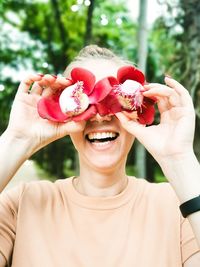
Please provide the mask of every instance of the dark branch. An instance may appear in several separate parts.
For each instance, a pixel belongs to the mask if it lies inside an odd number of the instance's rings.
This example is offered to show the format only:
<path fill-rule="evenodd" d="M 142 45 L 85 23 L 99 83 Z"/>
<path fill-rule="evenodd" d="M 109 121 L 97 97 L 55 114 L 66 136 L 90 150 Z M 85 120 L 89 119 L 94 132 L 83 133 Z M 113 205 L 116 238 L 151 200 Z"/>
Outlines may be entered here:
<path fill-rule="evenodd" d="M 67 55 L 66 53 L 68 49 L 68 34 L 65 28 L 61 18 L 61 12 L 59 8 L 59 4 L 57 0 L 51 0 L 51 1 L 53 12 L 55 19 L 55 23 L 57 24 L 60 36 L 60 37 L 62 44 L 62 53 L 64 58 L 65 56 L 65 61 L 69 62 L 68 61 Z"/>
<path fill-rule="evenodd" d="M 84 45 L 88 45 L 90 42 L 92 38 L 92 23 L 93 13 L 95 5 L 95 0 L 90 0 L 91 3 L 89 7 L 88 6 L 87 18 L 86 25 L 86 29 L 84 41 Z"/>

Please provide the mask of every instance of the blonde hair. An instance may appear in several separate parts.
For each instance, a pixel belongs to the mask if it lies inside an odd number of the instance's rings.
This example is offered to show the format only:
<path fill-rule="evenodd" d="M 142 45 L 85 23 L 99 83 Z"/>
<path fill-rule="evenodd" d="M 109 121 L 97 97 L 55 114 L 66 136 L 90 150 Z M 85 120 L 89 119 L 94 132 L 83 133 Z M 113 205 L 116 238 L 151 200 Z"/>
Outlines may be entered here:
<path fill-rule="evenodd" d="M 82 62 L 93 59 L 108 60 L 110 60 L 114 62 L 120 66 L 128 65 L 132 65 L 133 63 L 118 56 L 110 50 L 104 47 L 100 47 L 96 45 L 89 45 L 81 49 L 79 53 L 74 59 L 67 67 L 64 72 L 64 76 L 68 78 L 69 74 L 74 67 L 81 64 L 81 62 Z"/>

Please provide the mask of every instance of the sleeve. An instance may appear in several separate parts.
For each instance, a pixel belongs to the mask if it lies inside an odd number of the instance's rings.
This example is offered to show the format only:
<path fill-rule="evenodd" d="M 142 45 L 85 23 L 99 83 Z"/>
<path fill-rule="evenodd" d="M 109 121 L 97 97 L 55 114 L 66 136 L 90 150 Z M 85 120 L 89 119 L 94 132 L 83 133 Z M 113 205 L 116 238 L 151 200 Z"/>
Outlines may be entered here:
<path fill-rule="evenodd" d="M 5 192 L 3 191 L 0 195 L 0 252 L 4 257 L 8 263 L 10 262 L 14 244 L 16 232 L 17 215 L 18 211 L 19 200 L 23 190 L 24 185 L 20 185 L 20 186 Z"/>
<path fill-rule="evenodd" d="M 200 251 L 200 249 L 195 238 L 192 228 L 187 218 L 183 219 L 182 218 L 181 227 L 181 248 L 182 262 L 183 264 L 194 254 Z"/>

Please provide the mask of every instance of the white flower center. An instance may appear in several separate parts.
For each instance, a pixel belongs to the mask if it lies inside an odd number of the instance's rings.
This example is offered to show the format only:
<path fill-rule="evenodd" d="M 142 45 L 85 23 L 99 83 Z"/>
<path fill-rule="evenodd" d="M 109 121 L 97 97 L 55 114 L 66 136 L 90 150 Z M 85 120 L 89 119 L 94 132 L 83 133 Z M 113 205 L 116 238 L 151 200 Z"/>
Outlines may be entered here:
<path fill-rule="evenodd" d="M 88 96 L 84 93 L 83 94 L 83 90 L 81 82 L 79 82 L 75 84 L 64 89 L 60 96 L 59 101 L 60 107 L 63 113 L 68 113 L 73 116 L 81 113 L 86 110 L 89 104 L 89 100 Z"/>
<path fill-rule="evenodd" d="M 71 86 L 70 86 L 63 90 L 63 91 L 60 96 L 59 101 L 59 102 L 62 112 L 66 113 L 72 111 L 74 111 L 77 107 L 78 106 L 76 102 L 72 96 L 73 96 L 73 93 L 76 87 L 76 84 L 75 84 Z"/>
<path fill-rule="evenodd" d="M 133 80 L 127 80 L 122 84 L 121 85 L 121 89 L 124 93 L 131 94 L 135 94 L 136 92 L 141 90 L 142 89 L 142 85 L 138 82 Z"/>

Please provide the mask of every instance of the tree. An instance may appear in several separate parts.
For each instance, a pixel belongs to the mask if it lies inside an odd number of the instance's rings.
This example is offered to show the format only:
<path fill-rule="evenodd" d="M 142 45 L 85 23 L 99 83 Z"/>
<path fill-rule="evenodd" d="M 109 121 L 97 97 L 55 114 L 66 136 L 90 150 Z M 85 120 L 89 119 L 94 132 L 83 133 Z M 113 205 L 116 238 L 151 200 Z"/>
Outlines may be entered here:
<path fill-rule="evenodd" d="M 19 80 L 19 74 L 23 75 L 27 69 L 41 73 L 50 73 L 57 74 L 62 73 L 66 66 L 83 46 L 86 38 L 89 38 L 91 42 L 111 48 L 116 52 L 122 53 L 125 57 L 134 60 L 136 43 L 130 36 L 134 36 L 136 29 L 133 24 L 132 20 L 128 17 L 128 11 L 125 7 L 125 0 L 115 1 L 116 0 L 107 1 L 96 0 L 94 5 L 94 0 L 88 8 L 83 4 L 81 5 L 76 4 L 76 12 L 71 12 L 74 5 L 74 0 L 54 0 L 44 1 L 14 0 L 1 2 L 0 17 L 1 29 L 0 36 L 1 40 L 0 47 L 0 99 L 1 103 L 0 108 L 0 133 L 6 128 L 9 113 Z M 55 142 L 34 155 L 33 159 L 49 173 L 60 178 L 70 175 L 74 168 L 75 156 L 73 147 L 68 137 Z M 102 14 L 106 15 L 109 20 L 107 25 L 103 25 L 101 19 Z M 85 37 L 88 32 L 90 33 L 89 37 Z M 93 21 L 93 32 L 91 27 Z M 5 91 L 2 89 L 4 84 Z M 92 13 L 94 15 L 92 22 Z M 118 18 L 118 24 L 115 22 Z M 120 24 L 120 18 L 123 23 Z"/>
<path fill-rule="evenodd" d="M 95 5 L 95 0 L 91 0 L 90 3 L 89 7 L 88 8 L 86 23 L 86 27 L 85 36 L 84 45 L 88 45 L 91 42 L 92 38 L 92 25 L 93 13 Z"/>
<path fill-rule="evenodd" d="M 179 58 L 181 75 L 180 74 L 180 79 L 183 84 L 188 88 L 192 97 L 195 107 L 196 114 L 197 118 L 196 123 L 196 132 L 194 146 L 195 152 L 200 161 L 200 149 L 199 151 L 200 143 L 200 83 L 200 45 L 199 47 L 200 39 L 200 18 L 199 14 L 200 10 L 200 2 L 196 0 L 180 0 L 180 6 L 184 13 L 179 15 L 180 23 L 184 30 L 182 35 L 180 39 L 182 41 L 181 44 L 182 51 L 180 50 Z"/>
<path fill-rule="evenodd" d="M 199 15 L 200 7 L 200 2 L 197 0 L 179 0 L 174 4 L 168 1 L 164 3 L 168 5 L 168 12 L 171 17 L 171 21 L 170 25 L 166 20 L 165 24 L 169 31 L 174 35 L 175 41 L 175 50 L 174 55 L 171 60 L 171 64 L 170 73 L 182 83 L 189 91 L 192 97 L 194 103 L 196 114 L 196 130 L 194 144 L 194 149 L 197 156 L 200 161 L 200 134 L 199 136 L 200 128 L 200 60 L 199 62 L 200 54 L 200 19 Z M 175 13 L 177 15 L 172 15 Z"/>
<path fill-rule="evenodd" d="M 138 21 L 138 66 L 145 74 L 146 72 L 146 65 L 148 49 L 147 40 L 148 36 L 147 21 L 147 0 L 140 0 L 139 20 Z M 146 169 L 146 151 L 144 147 L 139 143 L 137 141 L 136 150 L 136 161 L 137 175 L 140 177 L 145 177 L 147 176 Z"/>

